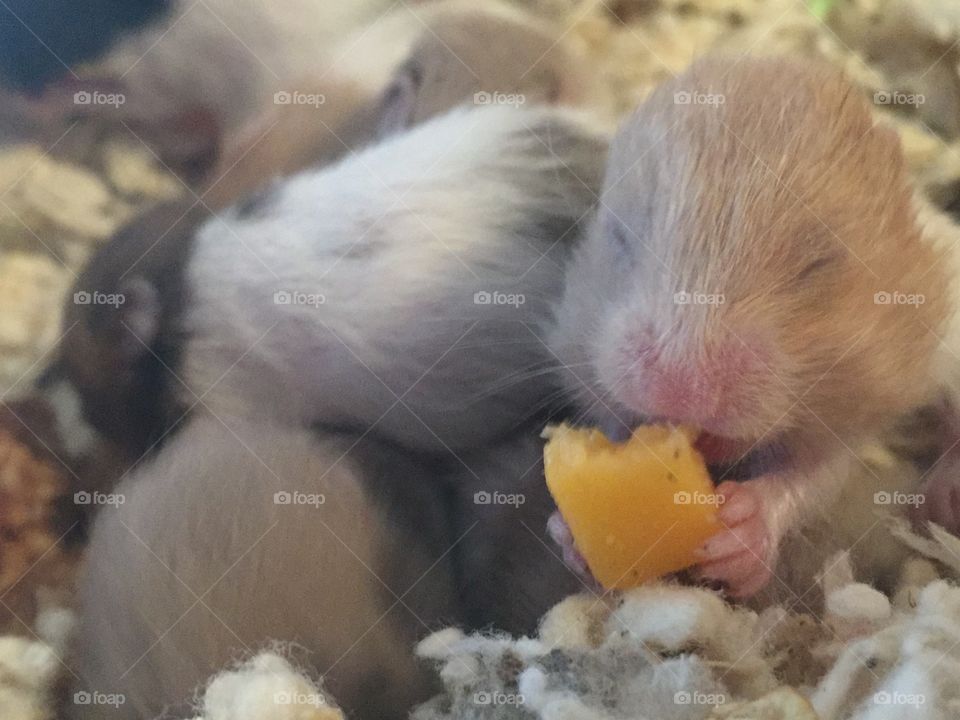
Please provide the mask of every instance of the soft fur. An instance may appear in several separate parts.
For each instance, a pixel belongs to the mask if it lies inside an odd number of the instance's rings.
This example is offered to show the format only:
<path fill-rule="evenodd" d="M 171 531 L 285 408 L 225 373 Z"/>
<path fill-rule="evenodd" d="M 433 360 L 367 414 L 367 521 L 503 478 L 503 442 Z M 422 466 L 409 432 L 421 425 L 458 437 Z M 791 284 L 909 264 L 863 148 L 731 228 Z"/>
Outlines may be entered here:
<path fill-rule="evenodd" d="M 543 372 L 553 361 L 537 334 L 561 288 L 563 259 L 578 237 L 578 223 L 591 212 L 605 159 L 605 140 L 577 116 L 559 110 L 495 107 L 453 112 L 326 170 L 302 174 L 200 228 L 188 272 L 188 304 L 184 324 L 189 337 L 183 358 L 184 404 L 193 405 L 200 399 L 217 413 L 270 415 L 287 422 L 370 428 L 417 449 L 474 448 L 515 428 L 553 390 L 555 375 Z M 276 304 L 276 292 L 313 295 L 314 304 Z M 517 295 L 486 304 L 478 293 Z"/>
<path fill-rule="evenodd" d="M 946 313 L 946 277 L 932 248 L 922 242 L 898 140 L 893 131 L 875 126 L 867 104 L 841 74 L 828 67 L 772 58 L 700 60 L 684 75 L 659 87 L 626 123 L 613 144 L 601 209 L 590 235 L 571 262 L 551 346 L 569 367 L 570 390 L 589 417 L 628 426 L 647 416 L 702 427 L 736 449 L 729 462 L 758 449 L 768 454 L 758 470 L 769 477 L 742 486 L 760 494 L 768 537 L 760 538 L 762 527 L 740 528 L 730 544 L 745 548 L 770 571 L 771 552 L 783 534 L 837 490 L 855 456 L 854 447 L 930 397 L 935 350 Z M 678 304 L 676 293 L 722 296 L 723 302 Z M 877 301 L 878 294 L 920 297 L 912 304 Z"/>
<path fill-rule="evenodd" d="M 401 717 L 403 708 L 427 696 L 432 686 L 409 652 L 417 637 L 457 619 L 446 516 L 429 468 L 377 441 L 344 436 L 317 438 L 303 430 L 286 432 L 250 422 L 227 426 L 210 416 L 195 418 L 156 460 L 123 482 L 114 493 L 123 503 L 102 507 L 91 541 L 79 597 L 79 634 L 70 663 L 83 675 L 74 690 L 126 695 L 114 718 L 156 717 L 166 706 L 184 706 L 207 676 L 236 657 L 265 648 L 275 640 L 299 644 L 309 652 L 307 660 L 346 709 L 365 719 Z M 275 492 L 322 496 L 324 502 L 277 504 Z M 72 718 L 99 717 L 103 707 L 71 704 Z"/>

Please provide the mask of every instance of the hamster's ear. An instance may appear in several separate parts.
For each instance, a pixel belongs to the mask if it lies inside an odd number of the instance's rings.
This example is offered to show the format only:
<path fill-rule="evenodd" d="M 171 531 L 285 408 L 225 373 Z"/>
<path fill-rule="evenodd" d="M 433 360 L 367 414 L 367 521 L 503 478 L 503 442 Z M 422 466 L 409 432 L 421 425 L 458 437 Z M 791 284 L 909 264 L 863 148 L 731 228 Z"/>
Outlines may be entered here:
<path fill-rule="evenodd" d="M 416 62 L 411 60 L 405 63 L 396 73 L 392 81 L 383 94 L 379 102 L 379 122 L 377 128 L 377 138 L 384 138 L 409 128 L 413 122 L 417 99 L 420 92 L 423 80 L 423 71 Z"/>
<path fill-rule="evenodd" d="M 119 339 L 119 353 L 126 362 L 134 362 L 150 350 L 156 340 L 159 330 L 162 310 L 158 291 L 154 285 L 144 278 L 139 276 L 123 281 L 119 288 L 120 305 L 118 307 L 116 335 Z"/>

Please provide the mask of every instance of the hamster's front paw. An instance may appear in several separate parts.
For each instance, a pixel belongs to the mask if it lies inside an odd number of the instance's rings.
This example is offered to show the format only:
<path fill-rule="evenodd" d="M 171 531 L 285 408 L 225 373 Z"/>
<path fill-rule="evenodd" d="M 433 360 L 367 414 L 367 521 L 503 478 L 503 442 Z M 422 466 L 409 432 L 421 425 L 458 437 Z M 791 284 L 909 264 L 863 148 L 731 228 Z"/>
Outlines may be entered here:
<path fill-rule="evenodd" d="M 776 548 L 765 518 L 762 497 L 754 485 L 757 480 L 742 482 L 726 482 L 717 487 L 717 494 L 723 498 L 718 514 L 718 520 L 725 528 L 709 539 L 698 552 L 700 563 L 697 570 L 697 576 L 703 579 L 722 583 L 731 596 L 742 599 L 749 598 L 764 588 L 771 579 Z"/>
<path fill-rule="evenodd" d="M 560 547 L 564 564 L 590 589 L 598 590 L 599 586 L 592 574 L 582 554 L 577 550 L 571 531 L 559 511 L 555 511 L 548 519 L 547 526 L 548 533 L 553 541 Z"/>
<path fill-rule="evenodd" d="M 949 453 L 931 470 L 921 489 L 920 497 L 923 501 L 914 505 L 910 510 L 910 517 L 916 524 L 923 526 L 928 522 L 933 522 L 955 535 L 960 535 L 960 456 L 954 453 Z"/>

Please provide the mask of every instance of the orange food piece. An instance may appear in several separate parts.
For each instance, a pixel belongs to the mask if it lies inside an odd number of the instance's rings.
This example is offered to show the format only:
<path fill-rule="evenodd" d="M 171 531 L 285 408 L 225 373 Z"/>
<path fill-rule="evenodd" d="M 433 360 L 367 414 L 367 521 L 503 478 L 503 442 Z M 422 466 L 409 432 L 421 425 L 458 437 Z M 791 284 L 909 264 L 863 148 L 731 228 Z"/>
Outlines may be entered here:
<path fill-rule="evenodd" d="M 720 528 L 717 518 L 718 498 L 702 456 L 692 446 L 693 435 L 687 430 L 663 426 L 640 426 L 626 443 L 612 443 L 598 430 L 573 428 L 563 425 L 546 428 L 544 456 L 546 483 L 594 577 L 607 589 L 625 589 L 696 564 L 695 551 Z"/>

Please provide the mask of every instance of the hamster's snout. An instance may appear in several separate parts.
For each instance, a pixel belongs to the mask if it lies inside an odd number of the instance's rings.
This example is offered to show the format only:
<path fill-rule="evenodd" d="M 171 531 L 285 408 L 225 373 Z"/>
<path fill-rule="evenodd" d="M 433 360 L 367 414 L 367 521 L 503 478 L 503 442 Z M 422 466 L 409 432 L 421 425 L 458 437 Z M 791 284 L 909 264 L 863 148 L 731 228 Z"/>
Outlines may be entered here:
<path fill-rule="evenodd" d="M 679 330 L 656 340 L 647 333 L 631 333 L 624 339 L 617 364 L 621 377 L 608 385 L 621 405 L 637 415 L 681 425 L 691 426 L 716 436 L 740 440 L 755 440 L 771 430 L 777 419 L 770 407 L 784 413 L 783 403 L 770 401 L 785 392 L 772 369 L 774 353 L 762 342 L 743 339 L 731 333 L 709 340 L 687 337 Z"/>

